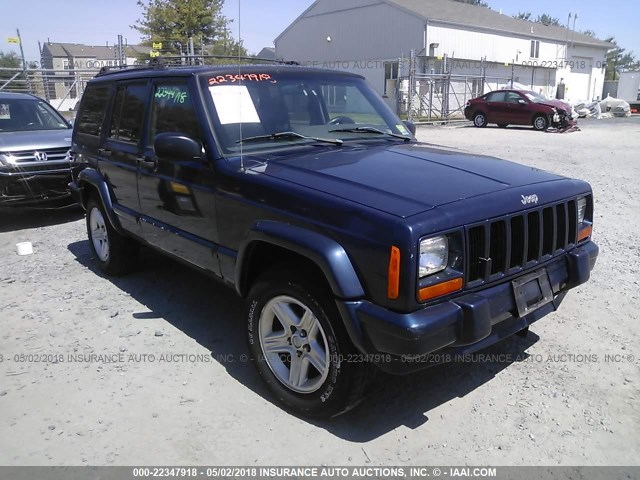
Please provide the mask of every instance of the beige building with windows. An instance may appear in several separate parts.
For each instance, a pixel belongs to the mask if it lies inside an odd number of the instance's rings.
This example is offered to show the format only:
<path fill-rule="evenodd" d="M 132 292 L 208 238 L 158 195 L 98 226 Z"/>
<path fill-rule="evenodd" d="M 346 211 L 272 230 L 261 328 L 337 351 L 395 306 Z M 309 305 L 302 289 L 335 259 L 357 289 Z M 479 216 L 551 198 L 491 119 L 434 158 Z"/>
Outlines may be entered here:
<path fill-rule="evenodd" d="M 118 46 L 98 46 L 70 43 L 47 42 L 42 46 L 41 59 L 41 65 L 43 69 L 56 70 L 53 74 L 47 76 L 48 99 L 55 103 L 55 99 L 64 99 L 71 106 L 84 90 L 84 83 L 95 75 L 100 68 L 107 66 L 117 66 L 119 57 Z M 149 53 L 149 47 L 137 45 L 124 45 L 121 63 L 123 65 L 135 65 L 140 57 Z M 62 107 L 63 110 L 69 109 Z"/>

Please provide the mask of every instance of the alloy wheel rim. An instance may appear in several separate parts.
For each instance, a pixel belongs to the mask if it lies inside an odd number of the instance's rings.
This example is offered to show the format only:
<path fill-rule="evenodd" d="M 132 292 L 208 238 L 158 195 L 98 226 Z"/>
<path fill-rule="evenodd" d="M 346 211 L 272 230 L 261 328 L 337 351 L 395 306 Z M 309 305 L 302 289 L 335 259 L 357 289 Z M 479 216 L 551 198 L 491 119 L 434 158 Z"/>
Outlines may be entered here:
<path fill-rule="evenodd" d="M 279 296 L 271 299 L 262 310 L 259 321 L 259 341 L 265 361 L 276 378 L 285 386 L 295 392 L 308 394 L 319 390 L 328 376 L 330 367 L 328 342 L 324 331 L 319 321 L 311 309 L 298 300 L 288 296 Z"/>
<path fill-rule="evenodd" d="M 481 115 L 477 115 L 475 118 L 475 124 L 478 126 L 482 126 L 484 123 L 484 117 Z"/>
<path fill-rule="evenodd" d="M 98 257 L 102 262 L 106 262 L 109 257 L 109 246 L 108 235 L 105 221 L 102 214 L 98 208 L 94 207 L 91 211 L 90 216 L 90 226 L 91 240 L 95 251 Z"/>
<path fill-rule="evenodd" d="M 544 128 L 545 124 L 545 122 L 543 118 L 539 117 L 536 120 L 536 126 L 539 130 L 540 129 Z"/>

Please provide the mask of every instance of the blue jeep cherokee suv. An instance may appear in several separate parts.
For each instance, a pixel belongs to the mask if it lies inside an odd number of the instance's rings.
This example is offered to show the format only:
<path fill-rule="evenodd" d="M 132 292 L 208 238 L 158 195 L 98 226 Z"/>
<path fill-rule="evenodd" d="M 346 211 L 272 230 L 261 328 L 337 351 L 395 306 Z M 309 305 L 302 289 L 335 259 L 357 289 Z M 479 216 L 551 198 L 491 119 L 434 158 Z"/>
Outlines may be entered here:
<path fill-rule="evenodd" d="M 357 404 L 374 367 L 402 374 L 428 365 L 431 352 L 470 353 L 527 328 L 530 324 L 558 308 L 569 289 L 588 281 L 599 250 L 591 240 L 594 201 L 589 184 L 495 158 L 463 154 L 415 142 L 413 124 L 403 123 L 359 75 L 290 66 L 242 66 L 238 67 L 144 68 L 103 72 L 88 84 L 74 129 L 71 156 L 77 167 L 70 188 L 86 211 L 88 237 L 98 263 L 106 273 L 121 274 L 130 269 L 139 244 L 149 245 L 230 285 L 246 300 L 246 330 L 250 352 L 259 373 L 280 403 L 292 411 L 313 416 L 333 416 Z"/>

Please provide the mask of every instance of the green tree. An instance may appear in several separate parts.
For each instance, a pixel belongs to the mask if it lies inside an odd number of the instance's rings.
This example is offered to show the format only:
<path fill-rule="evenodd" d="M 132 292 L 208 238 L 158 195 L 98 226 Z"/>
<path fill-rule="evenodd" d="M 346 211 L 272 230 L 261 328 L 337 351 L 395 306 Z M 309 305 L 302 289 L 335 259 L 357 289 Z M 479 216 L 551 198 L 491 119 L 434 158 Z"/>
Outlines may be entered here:
<path fill-rule="evenodd" d="M 607 53 L 606 59 L 605 80 L 618 80 L 619 76 L 618 75 L 620 71 L 631 70 L 637 69 L 639 67 L 639 63 L 632 52 L 626 52 L 626 49 L 618 46 L 617 42 L 612 35 L 604 40 L 616 46 Z"/>
<path fill-rule="evenodd" d="M 0 67 L 5 68 L 20 68 L 22 63 L 20 59 L 16 53 L 12 51 L 7 53 L 0 51 Z"/>
<path fill-rule="evenodd" d="M 189 38 L 193 38 L 194 50 L 199 53 L 203 44 L 205 54 L 217 54 L 242 55 L 247 54 L 241 43 L 233 39 L 229 32 L 228 25 L 232 22 L 221 14 L 224 0 L 138 0 L 138 5 L 143 9 L 142 16 L 133 27 L 143 35 L 143 44 L 151 47 L 155 43 L 162 43 L 161 53 L 165 55 L 175 55 L 181 52 L 186 53 L 188 49 Z"/>
<path fill-rule="evenodd" d="M 514 16 L 512 17 L 520 20 L 531 21 L 532 14 L 529 12 L 520 12 L 516 15 L 512 15 Z"/>
<path fill-rule="evenodd" d="M 0 67 L 15 70 L 0 70 L 0 87 L 7 81 L 13 78 L 8 85 L 5 87 L 5 91 L 15 91 L 22 92 L 27 91 L 27 85 L 22 74 L 15 78 L 14 77 L 17 72 L 22 70 L 22 62 L 19 56 L 14 52 L 4 52 L 0 51 Z"/>
<path fill-rule="evenodd" d="M 454 0 L 463 3 L 490 8 L 488 3 L 484 1 L 480 0 Z"/>
<path fill-rule="evenodd" d="M 532 12 L 520 12 L 516 15 L 513 15 L 513 18 L 538 23 L 544 24 L 545 25 L 562 26 L 562 25 L 559 19 L 548 14 L 538 15 L 534 20 Z"/>
<path fill-rule="evenodd" d="M 592 30 L 588 29 L 581 32 L 582 34 L 593 38 L 597 38 L 596 32 Z"/>
<path fill-rule="evenodd" d="M 537 17 L 535 21 L 537 23 L 541 23 L 548 26 L 562 26 L 560 20 L 557 18 L 547 14 L 542 14 Z"/>

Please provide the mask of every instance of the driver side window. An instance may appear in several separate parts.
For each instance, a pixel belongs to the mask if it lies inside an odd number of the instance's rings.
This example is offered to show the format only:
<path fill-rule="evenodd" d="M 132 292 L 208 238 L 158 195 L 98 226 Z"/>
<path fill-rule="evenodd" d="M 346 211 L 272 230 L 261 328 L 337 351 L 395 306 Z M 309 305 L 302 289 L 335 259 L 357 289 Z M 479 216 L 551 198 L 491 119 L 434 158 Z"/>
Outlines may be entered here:
<path fill-rule="evenodd" d="M 149 140 L 151 143 L 157 134 L 170 132 L 181 133 L 197 140 L 201 139 L 200 128 L 199 130 L 197 114 L 194 108 L 188 85 L 184 82 L 173 82 L 164 84 L 157 84 L 154 89 L 152 115 L 150 125 L 150 133 Z"/>

